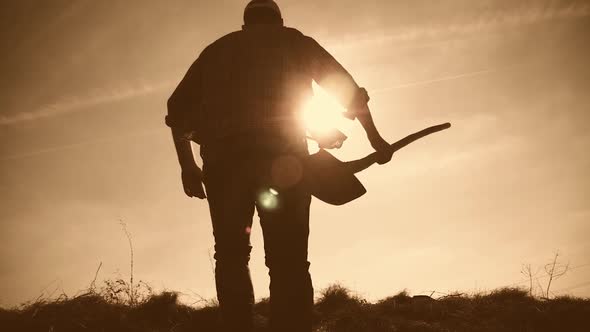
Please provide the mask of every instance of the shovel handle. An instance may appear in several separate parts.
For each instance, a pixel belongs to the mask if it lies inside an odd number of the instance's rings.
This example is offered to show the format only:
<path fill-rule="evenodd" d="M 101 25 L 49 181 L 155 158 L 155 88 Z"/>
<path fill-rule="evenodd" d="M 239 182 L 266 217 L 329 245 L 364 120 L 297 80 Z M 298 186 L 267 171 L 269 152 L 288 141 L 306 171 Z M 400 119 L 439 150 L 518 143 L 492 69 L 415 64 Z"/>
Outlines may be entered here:
<path fill-rule="evenodd" d="M 420 131 L 407 136 L 404 138 L 390 145 L 391 152 L 394 153 L 399 150 L 413 142 L 424 137 L 429 135 L 440 131 L 445 130 L 451 127 L 451 123 L 446 123 L 430 127 L 429 127 Z M 345 166 L 347 167 L 349 171 L 353 173 L 357 173 L 364 170 L 372 165 L 377 162 L 378 157 L 378 153 L 374 152 L 363 158 L 353 161 L 345 162 Z"/>

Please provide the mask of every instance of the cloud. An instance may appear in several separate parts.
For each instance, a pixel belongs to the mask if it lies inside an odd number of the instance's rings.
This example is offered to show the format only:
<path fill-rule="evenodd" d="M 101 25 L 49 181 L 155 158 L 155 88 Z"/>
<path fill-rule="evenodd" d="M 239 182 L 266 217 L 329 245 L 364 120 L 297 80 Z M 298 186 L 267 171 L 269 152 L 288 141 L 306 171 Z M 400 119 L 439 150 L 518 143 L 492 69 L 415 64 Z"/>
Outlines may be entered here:
<path fill-rule="evenodd" d="M 130 138 L 153 135 L 161 132 L 163 130 L 159 128 L 155 129 L 137 131 L 121 135 L 116 135 L 105 137 L 69 144 L 61 145 L 19 154 L 9 155 L 0 157 L 0 162 L 24 159 L 38 156 L 40 155 L 68 150 L 90 145 L 103 143 L 116 142 L 120 142 L 124 138 Z"/>
<path fill-rule="evenodd" d="M 148 95 L 160 91 L 171 89 L 175 84 L 171 81 L 164 81 L 162 82 L 124 87 L 107 91 L 103 90 L 84 96 L 78 96 L 65 98 L 56 102 L 33 111 L 23 112 L 8 116 L 0 116 L 0 126 L 12 125 L 24 122 L 29 122 L 84 110 L 94 106 L 125 100 Z"/>
<path fill-rule="evenodd" d="M 454 80 L 476 76 L 490 74 L 498 71 L 500 69 L 488 69 L 484 70 L 460 73 L 455 75 L 440 77 L 432 79 L 403 83 L 391 86 L 381 88 L 373 90 L 371 94 L 377 94 L 387 92 L 392 90 L 405 88 L 409 87 L 425 85 L 446 81 Z"/>
<path fill-rule="evenodd" d="M 401 43 L 435 39 L 439 42 L 451 41 L 461 36 L 469 35 L 501 29 L 511 29 L 533 24 L 563 19 L 576 19 L 590 16 L 590 4 L 574 4 L 568 6 L 552 7 L 531 6 L 527 8 L 506 10 L 492 10 L 477 16 L 470 20 L 452 24 L 439 24 L 408 26 L 403 28 L 381 31 L 373 31 L 361 34 L 350 35 L 343 40 L 329 42 L 331 49 L 337 52 L 341 52 L 347 49 L 388 44 L 395 42 Z M 453 35 L 456 38 L 448 38 Z"/>

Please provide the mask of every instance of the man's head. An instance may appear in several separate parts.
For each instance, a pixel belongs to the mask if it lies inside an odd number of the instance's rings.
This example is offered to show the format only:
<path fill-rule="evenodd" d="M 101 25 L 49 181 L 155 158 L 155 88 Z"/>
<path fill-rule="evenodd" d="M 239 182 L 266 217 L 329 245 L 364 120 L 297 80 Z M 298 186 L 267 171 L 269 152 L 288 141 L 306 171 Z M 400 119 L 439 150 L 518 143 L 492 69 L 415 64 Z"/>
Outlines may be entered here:
<path fill-rule="evenodd" d="M 264 24 L 283 25 L 283 21 L 282 19 L 281 12 L 277 4 L 272 0 L 253 0 L 248 3 L 245 9 L 244 14 L 244 24 L 247 26 L 257 24 Z"/>

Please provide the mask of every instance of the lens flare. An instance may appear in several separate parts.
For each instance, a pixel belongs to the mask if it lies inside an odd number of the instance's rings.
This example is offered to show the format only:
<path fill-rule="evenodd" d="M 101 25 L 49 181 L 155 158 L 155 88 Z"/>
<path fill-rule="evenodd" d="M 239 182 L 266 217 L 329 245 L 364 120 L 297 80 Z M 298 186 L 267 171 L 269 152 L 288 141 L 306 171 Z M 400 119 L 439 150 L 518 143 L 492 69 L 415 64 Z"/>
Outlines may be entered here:
<path fill-rule="evenodd" d="M 274 210 L 278 207 L 279 203 L 279 195 L 278 191 L 272 188 L 265 190 L 259 194 L 258 201 L 259 205 L 266 210 Z"/>
<path fill-rule="evenodd" d="M 310 132 L 325 133 L 329 132 L 331 129 L 336 128 L 343 130 L 351 126 L 352 121 L 348 120 L 342 116 L 342 113 L 346 111 L 338 102 L 337 100 L 330 95 L 318 85 L 314 82 L 313 84 L 314 96 L 307 101 L 303 110 L 303 119 L 306 127 Z"/>

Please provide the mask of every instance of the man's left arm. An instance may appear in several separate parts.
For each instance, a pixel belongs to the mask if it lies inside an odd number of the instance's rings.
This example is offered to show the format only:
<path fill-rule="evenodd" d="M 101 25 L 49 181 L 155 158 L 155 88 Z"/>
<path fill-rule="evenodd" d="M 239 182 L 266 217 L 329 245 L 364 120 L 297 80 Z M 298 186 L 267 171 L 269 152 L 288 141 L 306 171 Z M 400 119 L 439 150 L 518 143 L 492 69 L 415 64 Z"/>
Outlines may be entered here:
<path fill-rule="evenodd" d="M 392 154 L 389 149 L 390 145 L 382 137 L 376 127 L 369 108 L 368 103 L 370 99 L 367 92 L 364 88 L 360 88 L 348 72 L 333 56 L 314 40 L 309 37 L 305 37 L 305 48 L 308 53 L 307 56 L 312 62 L 311 66 L 313 72 L 314 80 L 334 95 L 347 110 L 345 116 L 351 119 L 358 119 L 365 131 L 368 139 L 372 146 L 380 155 L 379 163 L 383 164 L 391 160 Z"/>

